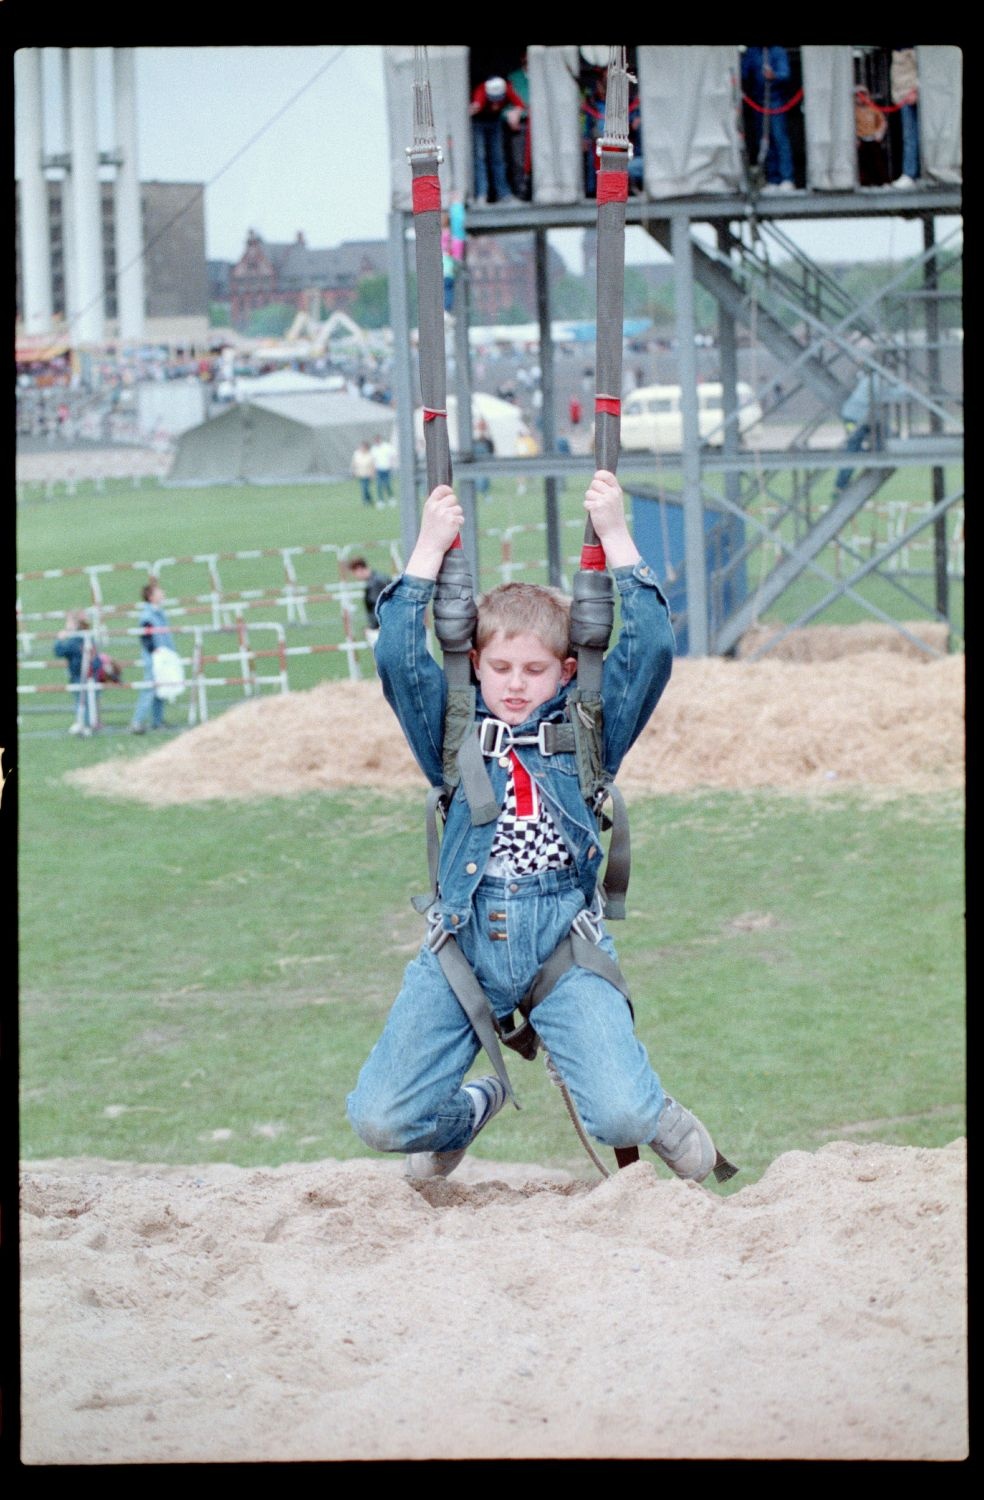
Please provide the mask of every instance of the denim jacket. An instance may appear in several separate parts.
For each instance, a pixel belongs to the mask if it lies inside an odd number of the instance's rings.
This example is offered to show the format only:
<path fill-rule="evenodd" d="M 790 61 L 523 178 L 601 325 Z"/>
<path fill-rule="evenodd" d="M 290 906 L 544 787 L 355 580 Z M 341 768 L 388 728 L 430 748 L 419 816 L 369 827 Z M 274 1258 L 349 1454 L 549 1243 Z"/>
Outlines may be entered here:
<path fill-rule="evenodd" d="M 174 641 L 169 629 L 167 616 L 162 608 L 146 602 L 141 606 L 138 623 L 141 629 L 141 649 L 148 658 L 153 651 L 159 647 L 174 649 Z"/>
<path fill-rule="evenodd" d="M 670 677 L 674 642 L 668 606 L 651 569 L 643 563 L 612 570 L 622 606 L 619 640 L 605 657 L 602 682 L 604 768 L 612 777 L 650 717 Z M 417 762 L 433 786 L 443 784 L 442 745 L 446 684 L 444 672 L 427 648 L 425 614 L 435 588 L 434 582 L 404 574 L 387 586 L 376 605 L 380 631 L 374 654 L 385 698 L 395 712 Z M 598 823 L 582 797 L 574 753 L 541 754 L 536 746 L 522 746 L 515 752 L 539 786 L 572 856 L 586 905 L 593 900 L 602 858 Z M 439 864 L 440 909 L 446 930 L 460 932 L 469 919 L 473 894 L 482 878 L 495 834 L 495 821 L 473 827 L 464 793 L 457 787 L 448 810 Z M 563 721 L 569 683 L 514 730 L 516 734 L 534 732 L 541 721 Z M 509 770 L 494 757 L 485 762 L 496 798 L 503 805 Z M 477 701 L 477 722 L 490 715 L 479 693 Z"/>

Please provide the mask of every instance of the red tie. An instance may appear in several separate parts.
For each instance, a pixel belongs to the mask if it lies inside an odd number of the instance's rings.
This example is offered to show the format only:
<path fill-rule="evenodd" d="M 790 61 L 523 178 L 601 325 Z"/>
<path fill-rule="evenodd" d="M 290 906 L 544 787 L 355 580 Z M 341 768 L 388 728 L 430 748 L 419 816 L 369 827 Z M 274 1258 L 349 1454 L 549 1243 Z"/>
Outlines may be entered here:
<path fill-rule="evenodd" d="M 536 814 L 536 804 L 533 780 L 520 761 L 514 751 L 510 751 L 516 803 L 516 816 L 522 818 L 533 818 Z"/>

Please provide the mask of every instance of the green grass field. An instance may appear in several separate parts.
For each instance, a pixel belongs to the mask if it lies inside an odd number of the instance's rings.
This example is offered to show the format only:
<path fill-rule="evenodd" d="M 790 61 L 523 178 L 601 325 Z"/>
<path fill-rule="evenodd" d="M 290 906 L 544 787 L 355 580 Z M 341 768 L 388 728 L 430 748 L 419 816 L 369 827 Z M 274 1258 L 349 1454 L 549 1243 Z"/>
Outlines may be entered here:
<path fill-rule="evenodd" d="M 143 755 L 152 747 L 118 735 L 78 742 L 51 713 L 24 716 L 18 762 L 22 1157 L 88 1155 L 143 1161 L 264 1164 L 366 1154 L 346 1123 L 343 1103 L 419 941 L 422 928 L 408 901 L 426 882 L 420 798 L 331 794 L 154 809 L 82 795 L 62 780 L 65 770 L 115 754 Z M 717 794 L 638 801 L 632 809 L 634 860 L 628 922 L 613 930 L 634 995 L 639 1030 L 667 1087 L 698 1109 L 742 1171 L 731 1190 L 754 1180 L 778 1153 L 842 1137 L 938 1147 L 964 1132 L 963 823 L 959 799 L 914 797 L 874 806 L 849 796 L 820 801 L 762 794 Z M 132 558 L 332 541 L 362 544 L 396 533 L 395 512 L 362 510 L 352 484 L 326 490 L 164 491 L 25 502 L 18 507 L 18 567 L 27 570 Z M 505 1112 L 482 1140 L 480 1156 L 556 1164 L 594 1175 L 542 1066 L 517 1059 L 509 1066 L 524 1109 Z M 499 525 L 537 520 L 539 496 L 489 501 Z M 328 674 L 334 658 L 314 657 L 311 677 Z M 564 512 L 576 516 L 578 499 L 568 485 Z"/>

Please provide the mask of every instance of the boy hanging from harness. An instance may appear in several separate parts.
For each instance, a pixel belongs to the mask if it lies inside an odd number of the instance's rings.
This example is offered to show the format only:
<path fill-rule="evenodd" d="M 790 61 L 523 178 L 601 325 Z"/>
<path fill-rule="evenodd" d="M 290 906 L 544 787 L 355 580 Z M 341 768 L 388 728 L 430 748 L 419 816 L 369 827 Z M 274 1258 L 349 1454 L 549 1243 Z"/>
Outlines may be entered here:
<path fill-rule="evenodd" d="M 461 779 L 448 800 L 428 940 L 406 970 L 402 990 L 347 1102 L 350 1121 L 363 1142 L 376 1150 L 405 1153 L 411 1178 L 445 1177 L 457 1167 L 477 1134 L 503 1106 L 510 1093 L 495 1039 L 528 1035 L 527 1057 L 541 1044 L 591 1136 L 616 1150 L 647 1143 L 677 1176 L 701 1182 L 714 1170 L 720 1180 L 731 1174 L 701 1121 L 665 1093 L 638 1037 L 613 945 L 603 926 L 600 885 L 601 845 L 597 812 L 584 801 L 569 723 L 578 660 L 571 654 L 569 602 L 557 590 L 515 582 L 480 598 L 471 662 L 477 684 L 476 727 L 465 734 L 459 756 Z M 670 676 L 674 640 L 666 600 L 628 531 L 621 490 L 612 472 L 597 470 L 584 502 L 620 595 L 621 634 L 602 664 L 603 772 L 611 778 L 652 714 Z M 438 484 L 424 506 L 419 536 L 404 573 L 386 588 L 377 605 L 380 629 L 375 658 L 385 694 L 425 775 L 436 790 L 447 784 L 442 756 L 447 688 L 445 675 L 427 649 L 424 619 L 444 557 L 463 524 L 463 512 L 451 487 Z M 499 1073 L 462 1083 L 483 1043 Z M 482 1005 L 494 1013 L 494 1035 L 480 1035 Z"/>

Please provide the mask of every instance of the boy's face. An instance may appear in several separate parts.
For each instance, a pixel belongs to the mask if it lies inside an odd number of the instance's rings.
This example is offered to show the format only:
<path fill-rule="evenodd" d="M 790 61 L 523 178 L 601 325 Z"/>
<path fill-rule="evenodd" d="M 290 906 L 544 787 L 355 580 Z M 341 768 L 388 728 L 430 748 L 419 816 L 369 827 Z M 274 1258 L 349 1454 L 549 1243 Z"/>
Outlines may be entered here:
<path fill-rule="evenodd" d="M 568 682 L 576 669 L 576 658 L 559 659 L 533 632 L 506 637 L 500 629 L 480 651 L 472 650 L 471 659 L 486 704 L 492 714 L 511 726 L 517 726 L 526 720 L 536 708 L 550 700 L 562 685 Z"/>

